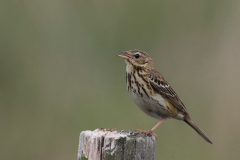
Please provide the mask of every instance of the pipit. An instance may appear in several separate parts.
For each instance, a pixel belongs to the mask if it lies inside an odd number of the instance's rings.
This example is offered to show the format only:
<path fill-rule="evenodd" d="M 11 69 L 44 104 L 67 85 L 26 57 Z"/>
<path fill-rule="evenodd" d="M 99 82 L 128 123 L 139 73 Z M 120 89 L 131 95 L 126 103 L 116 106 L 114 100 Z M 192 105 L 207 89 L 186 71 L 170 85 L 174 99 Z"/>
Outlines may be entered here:
<path fill-rule="evenodd" d="M 131 50 L 127 51 L 118 51 L 126 55 L 118 55 L 119 57 L 124 58 L 127 65 L 126 70 L 126 77 L 127 89 L 130 95 L 130 96 L 140 109 L 148 115 L 155 118 L 161 120 L 150 130 L 136 130 L 148 134 L 153 134 L 157 139 L 157 135 L 152 132 L 167 118 L 173 118 L 178 120 L 182 120 L 195 130 L 203 139 L 212 144 L 212 143 L 207 136 L 191 119 L 184 105 L 176 93 L 169 84 L 159 72 L 155 69 L 153 65 L 153 61 L 150 56 L 146 53 L 142 51 L 138 50 Z"/>

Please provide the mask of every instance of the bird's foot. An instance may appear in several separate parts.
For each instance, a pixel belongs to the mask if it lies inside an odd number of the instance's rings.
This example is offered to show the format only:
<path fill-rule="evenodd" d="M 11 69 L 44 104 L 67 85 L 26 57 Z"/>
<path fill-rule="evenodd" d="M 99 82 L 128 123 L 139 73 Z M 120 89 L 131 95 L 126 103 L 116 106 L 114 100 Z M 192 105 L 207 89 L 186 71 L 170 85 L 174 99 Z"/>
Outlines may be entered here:
<path fill-rule="evenodd" d="M 136 131 L 143 133 L 147 134 L 145 135 L 152 134 L 157 140 L 157 136 L 154 132 L 153 134 L 153 130 L 143 130 L 137 129 Z"/>

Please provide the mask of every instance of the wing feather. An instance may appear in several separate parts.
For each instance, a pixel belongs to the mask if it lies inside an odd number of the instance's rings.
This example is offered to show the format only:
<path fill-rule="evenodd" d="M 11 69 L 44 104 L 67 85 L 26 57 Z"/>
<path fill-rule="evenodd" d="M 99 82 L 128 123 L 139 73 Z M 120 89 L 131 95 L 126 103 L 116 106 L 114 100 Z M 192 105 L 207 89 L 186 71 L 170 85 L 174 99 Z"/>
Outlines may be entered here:
<path fill-rule="evenodd" d="M 187 113 L 187 111 L 184 105 L 176 93 L 171 87 L 167 81 L 164 78 L 161 74 L 154 69 L 152 69 L 149 76 L 149 80 L 150 84 L 154 90 L 156 92 L 160 94 L 165 98 L 174 106 L 179 110 L 184 113 Z"/>

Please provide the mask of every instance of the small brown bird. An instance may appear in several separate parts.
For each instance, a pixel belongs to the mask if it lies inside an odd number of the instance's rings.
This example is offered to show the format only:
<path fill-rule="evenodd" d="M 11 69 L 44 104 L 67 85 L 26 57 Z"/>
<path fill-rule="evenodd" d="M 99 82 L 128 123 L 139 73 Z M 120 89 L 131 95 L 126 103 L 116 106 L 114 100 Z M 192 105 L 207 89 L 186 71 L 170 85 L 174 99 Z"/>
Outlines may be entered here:
<path fill-rule="evenodd" d="M 207 136 L 191 119 L 184 105 L 176 93 L 169 84 L 159 72 L 155 69 L 153 65 L 153 61 L 150 56 L 146 53 L 142 51 L 138 50 L 131 50 L 127 51 L 118 51 L 126 55 L 118 55 L 119 57 L 124 58 L 127 65 L 126 70 L 126 77 L 127 89 L 131 97 L 140 109 L 148 115 L 155 118 L 160 120 L 159 123 L 150 130 L 136 130 L 148 134 L 152 134 L 156 137 L 158 136 L 152 132 L 167 118 L 174 118 L 179 120 L 183 120 L 185 122 L 195 130 L 203 139 L 212 144 L 212 143 Z"/>

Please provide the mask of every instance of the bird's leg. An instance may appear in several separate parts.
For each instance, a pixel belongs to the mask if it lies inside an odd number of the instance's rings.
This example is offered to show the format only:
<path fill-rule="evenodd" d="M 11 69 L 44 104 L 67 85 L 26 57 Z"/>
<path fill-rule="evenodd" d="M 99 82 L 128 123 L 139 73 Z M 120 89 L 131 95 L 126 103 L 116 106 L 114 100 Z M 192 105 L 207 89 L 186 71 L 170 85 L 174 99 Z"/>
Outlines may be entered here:
<path fill-rule="evenodd" d="M 144 133 L 148 134 L 146 135 L 150 134 L 154 135 L 157 140 L 157 135 L 152 132 L 164 121 L 167 117 L 163 117 L 163 119 L 162 119 L 150 130 L 143 130 L 137 129 L 136 131 Z"/>
<path fill-rule="evenodd" d="M 167 117 L 163 117 L 151 130 L 152 132 L 164 121 Z"/>

